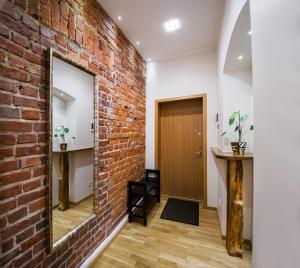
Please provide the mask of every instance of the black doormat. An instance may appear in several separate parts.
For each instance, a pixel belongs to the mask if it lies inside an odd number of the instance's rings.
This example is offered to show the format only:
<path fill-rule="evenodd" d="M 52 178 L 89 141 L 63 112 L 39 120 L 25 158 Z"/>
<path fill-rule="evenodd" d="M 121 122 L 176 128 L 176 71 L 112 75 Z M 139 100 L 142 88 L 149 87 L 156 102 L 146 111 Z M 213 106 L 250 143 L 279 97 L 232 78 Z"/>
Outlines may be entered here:
<path fill-rule="evenodd" d="M 197 202 L 183 200 L 172 198 L 168 198 L 167 204 L 166 205 L 162 213 L 160 218 L 179 222 L 189 224 L 195 225 L 199 226 L 199 203 Z"/>

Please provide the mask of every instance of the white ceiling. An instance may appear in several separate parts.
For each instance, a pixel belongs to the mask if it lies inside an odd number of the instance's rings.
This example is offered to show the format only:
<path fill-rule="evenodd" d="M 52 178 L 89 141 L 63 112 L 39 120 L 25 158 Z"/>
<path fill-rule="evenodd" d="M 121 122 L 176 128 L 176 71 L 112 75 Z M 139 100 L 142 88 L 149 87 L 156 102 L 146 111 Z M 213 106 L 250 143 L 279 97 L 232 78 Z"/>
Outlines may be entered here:
<path fill-rule="evenodd" d="M 98 0 L 102 6 L 118 25 L 129 40 L 136 46 L 138 50 L 145 59 L 151 58 L 156 61 L 175 57 L 191 53 L 198 51 L 211 49 L 217 46 L 219 31 L 223 10 L 224 0 Z M 164 22 L 175 17 L 181 20 L 182 28 L 173 33 L 166 33 L 163 26 Z M 118 16 L 122 16 L 122 21 L 118 21 Z M 140 42 L 139 46 L 136 45 L 136 41 Z"/>
<path fill-rule="evenodd" d="M 230 42 L 227 53 L 224 69 L 225 72 L 234 72 L 244 70 L 252 70 L 252 54 L 251 41 L 251 37 L 248 33 L 251 29 L 250 15 L 250 11 L 249 2 L 247 2 L 243 8 L 238 18 L 231 36 Z M 243 59 L 239 61 L 238 57 L 242 54 Z"/>

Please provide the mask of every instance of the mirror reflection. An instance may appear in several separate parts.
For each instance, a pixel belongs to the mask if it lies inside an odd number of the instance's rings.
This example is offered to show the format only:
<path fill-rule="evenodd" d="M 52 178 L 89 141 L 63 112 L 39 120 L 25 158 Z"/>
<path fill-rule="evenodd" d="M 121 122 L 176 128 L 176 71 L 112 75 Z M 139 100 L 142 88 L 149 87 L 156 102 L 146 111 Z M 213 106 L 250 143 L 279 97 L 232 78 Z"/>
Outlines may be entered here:
<path fill-rule="evenodd" d="M 52 103 L 51 107 L 52 121 L 52 240 L 54 244 L 90 217 L 93 213 L 94 159 L 94 76 L 54 56 L 52 63 Z"/>

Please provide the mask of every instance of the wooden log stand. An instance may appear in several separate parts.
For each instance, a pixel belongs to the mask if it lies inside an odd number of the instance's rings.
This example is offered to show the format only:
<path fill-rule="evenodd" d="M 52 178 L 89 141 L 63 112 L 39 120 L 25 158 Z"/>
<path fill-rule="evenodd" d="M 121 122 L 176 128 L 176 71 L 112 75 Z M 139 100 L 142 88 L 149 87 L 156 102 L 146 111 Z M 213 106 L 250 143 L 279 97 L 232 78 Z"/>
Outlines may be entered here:
<path fill-rule="evenodd" d="M 59 166 L 60 170 L 59 185 L 59 210 L 64 211 L 68 209 L 69 207 L 69 161 L 68 152 L 60 152 L 59 155 Z"/>
<path fill-rule="evenodd" d="M 242 257 L 243 235 L 243 164 L 243 160 L 253 160 L 253 154 L 248 153 L 244 155 L 234 155 L 231 153 L 225 153 L 216 147 L 213 147 L 212 150 L 213 154 L 219 159 L 223 159 L 227 161 L 227 219 L 226 242 L 226 247 L 229 255 L 231 256 Z"/>

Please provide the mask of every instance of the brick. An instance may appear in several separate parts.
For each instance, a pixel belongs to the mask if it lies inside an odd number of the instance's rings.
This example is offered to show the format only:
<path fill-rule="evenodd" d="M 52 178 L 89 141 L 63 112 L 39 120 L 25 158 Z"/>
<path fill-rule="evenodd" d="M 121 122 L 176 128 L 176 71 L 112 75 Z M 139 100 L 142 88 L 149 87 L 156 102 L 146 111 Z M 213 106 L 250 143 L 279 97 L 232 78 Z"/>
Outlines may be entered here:
<path fill-rule="evenodd" d="M 82 44 L 82 36 L 83 38 L 82 33 L 80 30 L 76 29 L 76 41 L 78 44 Z"/>
<path fill-rule="evenodd" d="M 45 226 L 46 228 L 48 224 L 48 220 L 46 219 L 44 220 L 43 220 L 36 225 L 36 231 L 38 231 L 45 228 Z M 41 207 L 37 209 L 42 209 L 44 204 L 44 208 L 45 206 L 45 201 L 39 206 Z"/>
<path fill-rule="evenodd" d="M 7 0 L 3 6 L 2 5 L 1 12 L 4 12 L 2 13 L 6 14 L 15 20 L 19 20 L 21 16 L 20 12 L 17 11 L 13 6 L 13 4 L 8 1 Z"/>
<path fill-rule="evenodd" d="M 2 256 L 1 254 L 0 263 L 0 267 L 5 267 L 3 266 L 9 262 L 9 261 L 13 259 L 17 256 L 18 256 L 19 252 L 19 248 L 17 248 L 15 249 L 2 257 Z"/>
<path fill-rule="evenodd" d="M 48 26 L 50 26 L 51 23 L 50 18 L 50 10 L 47 6 L 43 5 L 41 5 L 41 17 L 42 23 Z"/>
<path fill-rule="evenodd" d="M 7 212 L 16 208 L 17 207 L 17 203 L 16 200 L 11 200 L 9 201 L 8 201 L 4 203 L 0 203 L 0 214 L 3 214 Z"/>
<path fill-rule="evenodd" d="M 32 213 L 38 210 L 45 208 L 45 199 L 43 198 L 39 200 L 30 205 L 29 208 L 30 213 Z"/>
<path fill-rule="evenodd" d="M 6 158 L 8 158 L 14 155 L 14 152 L 12 147 L 8 148 L 0 148 L 0 160 L 2 160 Z"/>
<path fill-rule="evenodd" d="M 27 122 L 9 121 L 0 121 L 0 131 L 4 131 L 19 132 L 28 132 L 32 130 L 32 123 Z"/>
<path fill-rule="evenodd" d="M 65 47 L 67 46 L 67 42 L 65 37 L 62 35 L 56 35 L 55 37 L 55 41 L 62 46 Z"/>
<path fill-rule="evenodd" d="M 60 23 L 60 28 L 62 33 L 66 35 L 68 35 L 68 20 L 67 20 L 62 17 L 61 16 Z"/>
<path fill-rule="evenodd" d="M 17 195 L 21 193 L 22 192 L 22 188 L 21 185 L 17 185 L 4 189 L 3 188 L 0 192 L 0 200 L 4 200 Z"/>
<path fill-rule="evenodd" d="M 41 25 L 40 30 L 41 35 L 42 35 L 49 39 L 53 39 L 55 35 L 55 32 L 50 29 L 50 28 L 43 26 L 42 27 Z"/>
<path fill-rule="evenodd" d="M 0 66 L 0 73 L 4 76 L 13 79 L 23 82 L 29 82 L 29 78 L 28 74 L 22 71 L 13 69 L 9 67 L 4 66 Z"/>
<path fill-rule="evenodd" d="M 47 171 L 47 167 L 46 166 L 42 166 L 40 167 L 36 167 L 33 171 L 33 177 L 37 177 L 43 175 L 45 175 Z"/>
<path fill-rule="evenodd" d="M 33 237 L 27 240 L 21 244 L 21 251 L 23 252 L 27 250 L 34 245 L 40 241 L 44 238 L 46 234 L 45 230 L 43 230 L 41 231 L 33 236 Z"/>
<path fill-rule="evenodd" d="M 40 180 L 37 180 L 33 181 L 23 184 L 23 191 L 26 192 L 33 190 L 40 187 L 41 186 L 41 182 Z"/>
<path fill-rule="evenodd" d="M 28 86 L 20 85 L 19 90 L 20 94 L 28 96 L 36 97 L 37 99 L 38 95 L 38 90 L 35 88 Z"/>
<path fill-rule="evenodd" d="M 18 162 L 15 160 L 12 160 L 10 161 L 1 162 L 0 165 L 0 172 L 5 172 L 12 171 L 18 169 Z"/>
<path fill-rule="evenodd" d="M 13 33 L 12 36 L 12 40 L 18 44 L 26 48 L 29 48 L 30 47 L 30 43 L 28 38 L 21 35 L 17 33 Z"/>
<path fill-rule="evenodd" d="M 74 12 L 70 10 L 69 17 L 68 34 L 69 38 L 73 39 L 74 41 L 75 37 L 75 17 Z"/>
<path fill-rule="evenodd" d="M 25 10 L 26 8 L 26 2 L 28 1 L 24 0 L 15 0 L 15 4 Z"/>
<path fill-rule="evenodd" d="M 9 31 L 5 26 L 1 24 L 0 27 L 0 35 L 6 38 L 10 37 L 9 36 Z"/>
<path fill-rule="evenodd" d="M 46 124 L 44 123 L 34 123 L 33 128 L 35 131 L 45 131 L 46 129 Z"/>
<path fill-rule="evenodd" d="M 10 223 L 14 223 L 19 220 L 23 218 L 27 215 L 27 208 L 25 207 L 23 207 L 12 213 L 7 216 L 9 224 Z"/>
<path fill-rule="evenodd" d="M 28 15 L 23 15 L 23 23 L 30 27 L 31 29 L 35 31 L 39 31 L 39 23 L 30 16 Z"/>
<path fill-rule="evenodd" d="M 24 58 L 29 61 L 33 63 L 35 63 L 41 65 L 43 64 L 43 61 L 41 56 L 27 51 L 25 51 L 24 54 Z"/>
<path fill-rule="evenodd" d="M 40 157 L 33 157 L 31 158 L 22 159 L 21 162 L 21 167 L 23 168 L 36 166 L 41 164 L 41 162 Z"/>
<path fill-rule="evenodd" d="M 21 57 L 23 56 L 25 50 L 22 46 L 15 43 L 7 39 L 0 36 L 0 48 L 5 49 L 5 50 Z"/>
<path fill-rule="evenodd" d="M 22 134 L 18 136 L 18 142 L 19 144 L 30 143 L 36 143 L 38 139 L 37 135 L 35 134 Z"/>
<path fill-rule="evenodd" d="M 7 134 L 9 135 L 0 135 L 0 144 L 3 145 L 12 145 L 16 143 L 16 137 L 13 135 Z"/>
<path fill-rule="evenodd" d="M 45 194 L 45 190 L 43 189 L 41 190 L 40 190 L 33 192 L 21 195 L 18 199 L 18 205 L 22 205 L 27 203 L 30 202 L 31 202 L 40 198 Z"/>
<path fill-rule="evenodd" d="M 46 50 L 45 49 L 44 47 L 37 43 L 33 42 L 32 42 L 31 46 L 32 50 L 34 53 L 39 55 L 42 56 Z"/>
<path fill-rule="evenodd" d="M 30 237 L 34 234 L 34 229 L 35 228 L 31 227 L 29 228 L 18 235 L 16 237 L 16 243 L 19 243 L 25 240 Z"/>
<path fill-rule="evenodd" d="M 33 16 L 33 17 L 37 19 L 38 18 L 40 17 L 39 8 L 39 1 L 33 0 L 28 0 L 28 13 Z"/>
<path fill-rule="evenodd" d="M 31 226 L 40 220 L 40 214 L 36 214 L 27 219 L 24 219 L 24 220 L 9 227 L 2 231 L 1 236 L 3 240 L 4 240 L 10 237 Z"/>
<path fill-rule="evenodd" d="M 65 1 L 61 2 L 60 8 L 61 10 L 61 17 L 65 18 L 63 19 L 68 19 L 69 13 L 69 6 L 67 2 Z"/>
<path fill-rule="evenodd" d="M 7 27 L 18 33 L 31 39 L 37 41 L 39 37 L 38 33 L 32 30 L 26 25 L 21 23 L 22 22 L 16 21 L 14 20 L 4 14 L 0 14 L 0 22 L 1 22 Z"/>
<path fill-rule="evenodd" d="M 9 55 L 8 59 L 9 61 L 9 65 L 14 67 L 15 68 L 16 68 L 26 71 L 26 67 L 28 66 L 28 63 L 21 58 L 12 56 L 13 55 Z M 17 73 L 17 70 L 16 71 Z"/>
<path fill-rule="evenodd" d="M 0 63 L 5 63 L 7 58 L 5 53 L 2 51 L 0 51 Z"/>
<path fill-rule="evenodd" d="M 12 99 L 13 99 L 11 94 L 1 93 L 0 91 L 0 104 L 12 104 Z"/>
<path fill-rule="evenodd" d="M 16 83 L 9 81 L 4 80 L 0 80 L 0 89 L 5 91 L 12 92 L 17 92 L 17 88 Z"/>
<path fill-rule="evenodd" d="M 14 267 L 19 267 L 23 265 L 25 263 L 29 261 L 32 257 L 32 250 L 30 250 L 24 254 L 20 257 L 14 260 Z"/>
<path fill-rule="evenodd" d="M 35 145 L 33 146 L 27 146 L 17 147 L 16 150 L 16 155 L 17 157 L 22 156 L 34 155 L 44 153 L 45 151 L 45 146 Z"/>
<path fill-rule="evenodd" d="M 39 111 L 29 110 L 22 110 L 21 115 L 22 119 L 35 120 L 39 120 L 40 118 L 40 113 Z"/>
<path fill-rule="evenodd" d="M 17 106 L 30 107 L 34 108 L 38 108 L 38 101 L 34 99 L 26 98 L 22 97 L 14 96 L 13 101 L 14 105 Z"/>
<path fill-rule="evenodd" d="M 0 174 L 0 185 L 2 186 L 18 182 L 24 181 L 30 178 L 31 176 L 31 172 L 27 170 L 21 170 L 19 171 L 5 175 Z"/>
<path fill-rule="evenodd" d="M 0 107 L 0 117 L 5 118 L 18 118 L 20 117 L 20 113 L 19 109 L 6 107 Z"/>

